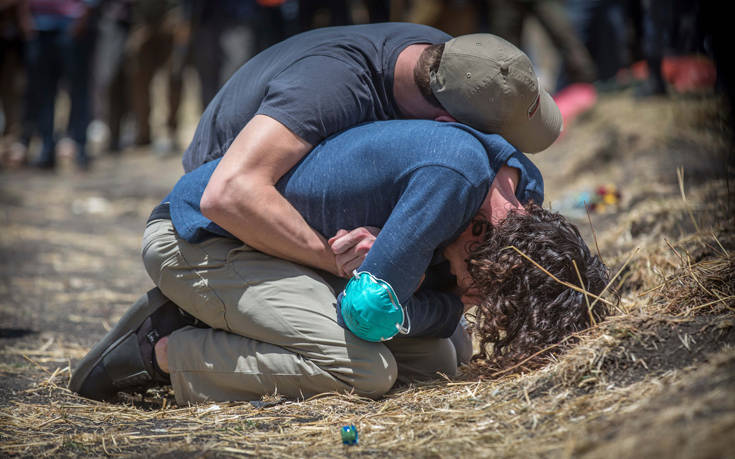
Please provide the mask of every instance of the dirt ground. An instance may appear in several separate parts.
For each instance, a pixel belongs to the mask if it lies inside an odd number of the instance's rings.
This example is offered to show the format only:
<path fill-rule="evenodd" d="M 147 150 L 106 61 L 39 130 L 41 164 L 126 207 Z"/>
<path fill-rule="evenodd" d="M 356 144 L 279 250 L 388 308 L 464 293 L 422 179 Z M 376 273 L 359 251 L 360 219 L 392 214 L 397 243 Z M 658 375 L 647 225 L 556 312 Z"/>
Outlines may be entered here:
<path fill-rule="evenodd" d="M 544 174 L 548 205 L 572 217 L 592 248 L 596 246 L 613 273 L 619 273 L 612 286 L 621 296 L 611 315 L 539 370 L 490 374 L 478 366 L 466 367 L 455 380 L 440 376 L 437 382 L 396 389 L 379 402 L 342 394 L 326 394 L 307 401 L 285 401 L 274 395 L 258 402 L 176 406 L 170 393 L 163 391 L 128 397 L 115 404 L 90 402 L 66 390 L 73 366 L 143 292 L 153 286 L 143 268 L 138 251 L 147 214 L 168 192 L 182 172 L 179 155 L 162 158 L 145 149 L 129 150 L 118 156 L 99 153 L 90 172 L 82 173 L 65 161 L 56 173 L 43 173 L 26 169 L 0 170 L 0 322 L 0 456 L 101 456 L 105 455 L 302 457 L 379 456 L 417 457 L 735 457 L 735 262 L 733 155 L 729 138 L 731 127 L 720 100 L 708 94 L 636 102 L 629 92 L 602 95 L 596 108 L 575 121 L 551 149 L 532 157 Z M 613 185 L 621 193 L 618 202 L 590 215 L 593 231 L 585 211 L 573 205 L 582 193 Z M 358 446 L 342 446 L 338 428 L 355 423 L 360 434 Z"/>

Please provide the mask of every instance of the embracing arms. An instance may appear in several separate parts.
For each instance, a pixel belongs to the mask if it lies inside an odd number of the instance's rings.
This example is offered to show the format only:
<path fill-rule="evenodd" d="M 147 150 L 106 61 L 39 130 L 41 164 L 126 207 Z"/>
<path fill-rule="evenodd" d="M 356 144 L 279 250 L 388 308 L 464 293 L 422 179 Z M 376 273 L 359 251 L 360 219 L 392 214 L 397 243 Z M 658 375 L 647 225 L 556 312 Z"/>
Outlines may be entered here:
<path fill-rule="evenodd" d="M 253 248 L 281 258 L 318 268 L 339 275 L 333 253 L 324 237 L 308 225 L 302 216 L 278 191 L 275 186 L 279 179 L 311 150 L 312 146 L 276 120 L 263 115 L 256 115 L 240 132 L 215 170 L 203 194 L 200 202 L 202 214 Z"/>

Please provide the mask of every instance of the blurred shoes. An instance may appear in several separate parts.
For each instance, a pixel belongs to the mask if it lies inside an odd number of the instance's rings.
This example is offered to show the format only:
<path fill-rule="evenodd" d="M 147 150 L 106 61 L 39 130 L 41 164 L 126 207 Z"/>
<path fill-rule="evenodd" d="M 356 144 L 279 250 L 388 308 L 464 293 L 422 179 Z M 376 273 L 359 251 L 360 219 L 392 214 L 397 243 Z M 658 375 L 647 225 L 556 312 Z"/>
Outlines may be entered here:
<path fill-rule="evenodd" d="M 28 148 L 21 142 L 15 142 L 10 145 L 8 150 L 6 158 L 6 162 L 9 167 L 17 167 L 25 165 L 28 163 Z"/>
<path fill-rule="evenodd" d="M 54 170 L 56 166 L 56 163 L 55 159 L 48 159 L 42 157 L 43 159 L 40 158 L 32 162 L 31 165 L 34 168 L 47 171 Z"/>
<path fill-rule="evenodd" d="M 153 149 L 154 154 L 158 157 L 162 159 L 169 157 L 178 155 L 182 152 L 179 144 L 174 136 L 170 137 L 162 137 L 158 139 L 154 142 Z"/>
<path fill-rule="evenodd" d="M 77 156 L 76 161 L 77 167 L 82 171 L 89 171 L 91 167 L 92 159 L 91 157 L 85 154 L 86 155 L 81 156 Z"/>

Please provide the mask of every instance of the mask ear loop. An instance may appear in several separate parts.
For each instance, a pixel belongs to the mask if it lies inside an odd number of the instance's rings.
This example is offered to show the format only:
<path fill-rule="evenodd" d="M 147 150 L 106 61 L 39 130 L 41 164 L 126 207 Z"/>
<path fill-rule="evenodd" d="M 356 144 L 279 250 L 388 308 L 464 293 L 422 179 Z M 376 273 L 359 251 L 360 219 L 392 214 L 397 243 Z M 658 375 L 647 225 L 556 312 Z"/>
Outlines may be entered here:
<path fill-rule="evenodd" d="M 404 327 L 402 323 L 401 325 L 396 324 L 399 333 L 405 335 L 409 334 L 410 332 L 411 327 L 409 315 L 405 309 L 403 309 L 404 316 L 404 320 L 403 324 L 408 323 L 407 327 Z"/>

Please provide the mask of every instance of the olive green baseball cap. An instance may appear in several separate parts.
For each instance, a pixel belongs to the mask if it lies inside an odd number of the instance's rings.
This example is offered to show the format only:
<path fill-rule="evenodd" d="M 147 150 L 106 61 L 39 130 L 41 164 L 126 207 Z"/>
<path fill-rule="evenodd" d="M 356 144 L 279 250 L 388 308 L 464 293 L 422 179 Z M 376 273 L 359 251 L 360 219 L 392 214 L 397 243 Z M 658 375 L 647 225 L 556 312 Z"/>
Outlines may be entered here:
<path fill-rule="evenodd" d="M 527 55 L 515 46 L 501 38 L 490 34 L 471 34 L 454 38 L 446 43 L 438 69 L 430 74 L 431 91 L 447 112 L 458 121 L 485 132 L 499 134 L 521 151 L 529 153 L 539 152 L 550 146 L 560 134 L 563 126 L 562 116 L 556 104 L 547 91 L 540 87 L 539 80 Z"/>

